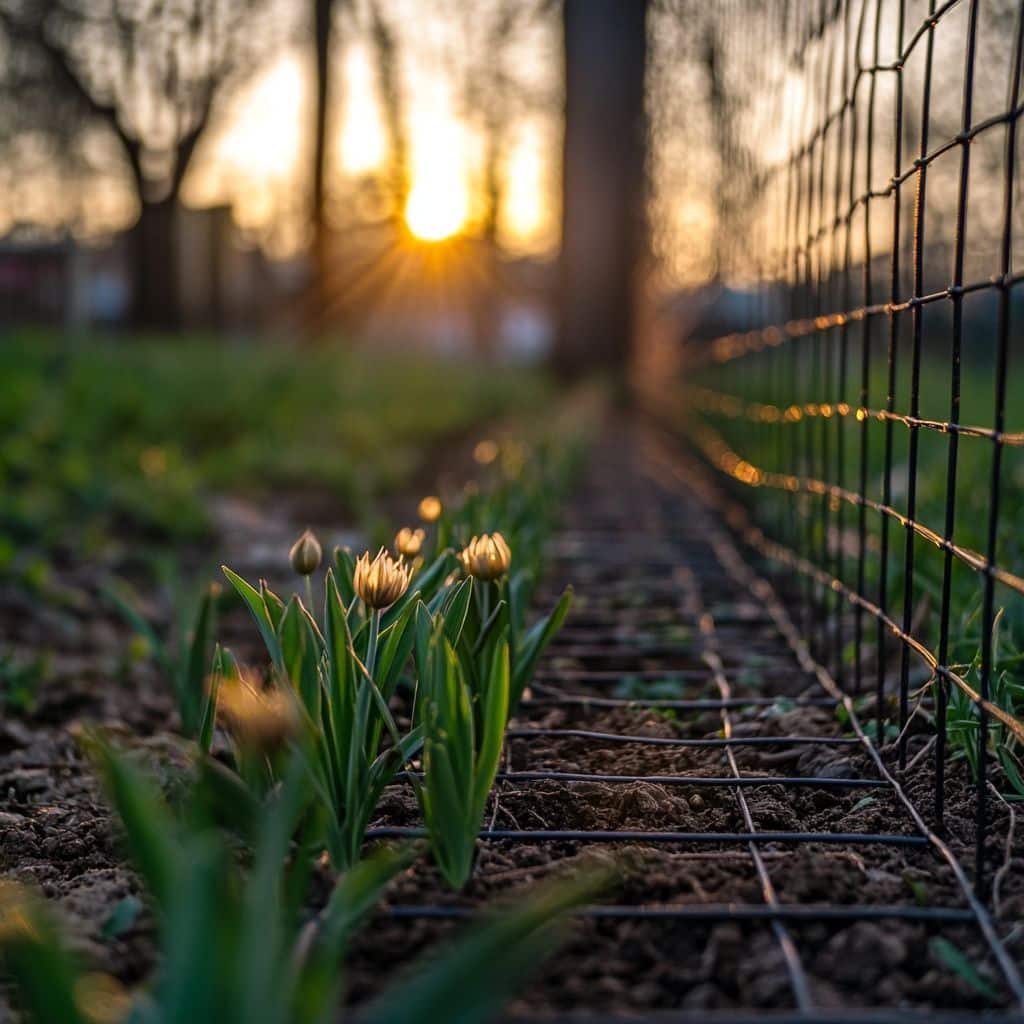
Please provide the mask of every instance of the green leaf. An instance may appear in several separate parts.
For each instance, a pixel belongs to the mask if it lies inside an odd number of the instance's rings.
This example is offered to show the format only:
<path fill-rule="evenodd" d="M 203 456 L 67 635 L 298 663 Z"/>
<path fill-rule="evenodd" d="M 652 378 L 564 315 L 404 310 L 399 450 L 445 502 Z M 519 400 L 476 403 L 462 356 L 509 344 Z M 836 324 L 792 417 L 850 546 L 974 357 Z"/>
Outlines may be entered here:
<path fill-rule="evenodd" d="M 412 863 L 416 855 L 415 848 L 407 847 L 402 849 L 384 848 L 353 867 L 339 879 L 320 918 L 316 944 L 316 953 L 324 957 L 332 969 L 336 969 L 344 950 L 344 946 L 364 918 L 373 908 L 388 882 Z"/>
<path fill-rule="evenodd" d="M 425 1021 L 443 1021 L 447 1024 L 481 1024 L 494 1018 L 531 970 L 555 947 L 559 932 L 551 927 L 560 915 L 594 897 L 607 883 L 606 876 L 594 876 L 548 884 L 526 897 L 514 908 L 489 917 L 461 937 L 445 954 L 430 953 L 406 980 L 369 1005 L 363 1019 L 374 1024 L 421 1024 Z"/>
<path fill-rule="evenodd" d="M 349 548 L 335 547 L 334 552 L 334 562 L 336 574 L 336 582 L 343 604 L 347 609 L 352 603 L 356 597 L 353 581 L 354 575 L 355 561 Z"/>
<path fill-rule="evenodd" d="M 415 631 L 414 656 L 419 687 L 424 689 L 430 676 L 431 640 L 435 633 L 443 627 L 443 619 L 439 617 L 433 618 L 424 603 L 417 603 L 415 617 Z"/>
<path fill-rule="evenodd" d="M 481 745 L 475 768 L 472 802 L 474 817 L 477 811 L 482 815 L 499 766 L 504 739 L 505 727 L 508 718 L 510 675 L 508 642 L 496 648 L 488 674 L 488 680 L 483 697 L 483 715 Z"/>
<path fill-rule="evenodd" d="M 227 673 L 228 659 L 225 652 L 218 643 L 214 650 L 212 671 L 210 677 L 209 690 L 204 699 L 198 732 L 198 745 L 201 752 L 207 755 L 210 751 L 214 733 L 220 686 Z"/>
<path fill-rule="evenodd" d="M 452 764 L 448 747 L 441 743 L 428 738 L 425 743 L 423 788 L 429 796 L 429 802 L 423 809 L 434 859 L 450 887 L 456 891 L 462 890 L 468 880 L 480 823 L 469 821 L 466 800 L 469 779 L 459 779 Z"/>
<path fill-rule="evenodd" d="M 347 755 L 352 733 L 355 710 L 355 698 L 354 694 L 355 670 L 346 612 L 332 571 L 328 570 L 325 586 L 325 641 L 327 656 L 324 709 L 322 733 L 326 746 L 327 767 L 333 796 L 333 807 L 337 815 L 340 811 L 347 767 Z"/>
<path fill-rule="evenodd" d="M 1012 751 L 1001 745 L 998 749 L 998 755 L 1000 763 L 1011 787 L 1017 795 L 1024 797 L 1024 779 L 1018 766 L 1017 761 Z"/>
<path fill-rule="evenodd" d="M 280 973 L 286 966 L 280 962 L 280 950 L 283 944 L 282 887 L 282 869 L 301 814 L 309 799 L 310 793 L 306 769 L 300 757 L 292 756 L 279 791 L 266 805 L 256 841 L 252 867 L 243 892 L 239 948 L 234 958 L 237 964 L 240 1001 L 239 1020 L 260 1020 L 268 1006 L 274 1006 L 279 988 Z"/>
<path fill-rule="evenodd" d="M 100 935 L 107 942 L 119 937 L 131 929 L 144 905 L 136 896 L 127 896 L 117 902 L 111 910 L 101 928 Z"/>
<path fill-rule="evenodd" d="M 199 762 L 199 791 L 205 801 L 214 820 L 234 829 L 247 840 L 251 839 L 262 814 L 262 803 L 240 776 L 218 760 L 206 757 Z"/>
<path fill-rule="evenodd" d="M 377 685 L 364 666 L 360 662 L 357 666 L 362 676 L 362 686 L 369 692 L 378 714 L 380 721 L 388 731 L 393 743 L 397 745 L 400 741 L 400 734 L 389 707 L 387 701 Z"/>
<path fill-rule="evenodd" d="M 216 599 L 211 587 L 207 587 L 202 595 L 188 646 L 187 656 L 182 665 L 182 675 L 179 686 L 179 707 L 184 735 L 196 738 L 200 733 L 206 696 L 206 677 L 210 654 L 214 647 L 216 627 Z"/>
<path fill-rule="evenodd" d="M 162 796 L 154 784 L 105 742 L 94 736 L 88 742 L 89 753 L 96 764 L 107 794 L 121 820 L 129 853 L 158 906 L 165 912 L 176 897 L 177 866 L 181 853 L 174 824 Z"/>
<path fill-rule="evenodd" d="M 993 985 L 982 976 L 965 954 L 944 937 L 936 936 L 929 941 L 929 949 L 933 957 L 975 991 L 990 1001 L 995 1002 L 999 997 Z"/>
<path fill-rule="evenodd" d="M 279 627 L 279 642 L 286 673 L 310 718 L 318 725 L 320 721 L 320 692 L 319 667 L 322 651 L 320 639 L 310 624 L 309 617 L 298 598 L 294 595 L 288 602 Z"/>
<path fill-rule="evenodd" d="M 443 614 L 445 621 L 445 635 L 453 647 L 458 647 L 467 618 L 472 597 L 473 578 L 467 578 L 456 586 L 445 602 L 443 610 Z"/>
<path fill-rule="evenodd" d="M 295 962 L 291 1020 L 308 1024 L 323 1024 L 337 1019 L 338 1006 L 341 1001 L 341 974 L 339 967 L 349 938 L 375 904 L 387 883 L 411 862 L 414 852 L 410 849 L 399 851 L 386 849 L 361 862 L 340 877 L 315 926 L 315 932 L 305 957 Z"/>
<path fill-rule="evenodd" d="M 137 607 L 138 597 L 131 590 L 126 581 L 118 580 L 116 584 L 105 584 L 101 586 L 101 592 L 107 599 L 133 632 L 144 638 L 162 673 L 171 681 L 175 680 L 174 664 L 165 644 L 153 626 Z"/>
<path fill-rule="evenodd" d="M 435 559 L 433 563 L 420 571 L 413 579 L 405 594 L 385 612 L 382 618 L 382 627 L 386 628 L 400 616 L 408 605 L 414 603 L 417 598 L 428 600 L 450 571 L 454 564 L 451 553 L 446 551 Z"/>
<path fill-rule="evenodd" d="M 283 672 L 285 668 L 274 622 L 269 612 L 263 596 L 243 579 L 226 566 L 222 566 L 223 573 L 247 606 L 254 618 L 269 655 L 275 667 Z"/>
<path fill-rule="evenodd" d="M 511 575 L 506 588 L 506 598 L 508 602 L 510 611 L 510 621 L 516 633 L 523 628 L 532 590 L 534 579 L 533 574 L 521 570 Z"/>
<path fill-rule="evenodd" d="M 62 943 L 48 908 L 33 896 L 11 884 L 0 886 L 0 920 L 16 919 L 25 922 L 23 927 L 9 926 L 4 928 L 0 940 L 0 963 L 17 986 L 20 1002 L 31 1020 L 47 1024 L 87 1024 L 75 997 L 75 984 L 79 976 L 77 965 Z"/>
<path fill-rule="evenodd" d="M 390 696 L 398 682 L 399 677 L 408 660 L 413 648 L 415 637 L 413 625 L 417 604 L 408 604 L 402 614 L 391 625 L 381 632 L 379 652 L 376 673 L 381 692 L 386 696 Z"/>
<path fill-rule="evenodd" d="M 515 655 L 511 692 L 511 713 L 515 713 L 524 692 L 532 677 L 536 664 L 543 652 L 562 626 L 571 607 L 573 592 L 572 587 L 567 587 L 560 598 L 554 610 L 546 617 L 534 625 L 523 638 Z"/>
<path fill-rule="evenodd" d="M 270 619 L 274 626 L 275 630 L 279 630 L 281 621 L 285 610 L 285 602 L 275 593 L 270 589 L 266 581 L 262 578 L 259 582 L 259 592 L 263 600 Z"/>
<path fill-rule="evenodd" d="M 231 899 L 228 881 L 228 860 L 224 845 L 215 833 L 201 832 L 195 835 L 181 851 L 181 872 L 175 886 L 174 898 L 166 905 L 162 934 L 163 957 L 156 990 L 161 1020 L 212 1024 L 217 1019 L 224 987 L 230 992 L 230 978 L 225 976 L 224 950 L 218 940 L 224 937 L 222 927 L 226 912 L 225 903 Z"/>

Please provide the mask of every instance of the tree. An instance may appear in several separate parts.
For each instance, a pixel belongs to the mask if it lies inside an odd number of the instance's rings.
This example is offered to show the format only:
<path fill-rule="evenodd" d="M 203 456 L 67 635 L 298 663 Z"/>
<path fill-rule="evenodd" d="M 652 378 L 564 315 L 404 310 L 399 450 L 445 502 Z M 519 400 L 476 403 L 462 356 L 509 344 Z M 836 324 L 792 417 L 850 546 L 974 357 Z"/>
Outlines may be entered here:
<path fill-rule="evenodd" d="M 646 0 L 565 0 L 563 10 L 565 65 L 565 125 L 563 159 L 563 205 L 560 271 L 560 319 L 555 365 L 567 375 L 592 367 L 625 368 L 634 330 L 636 271 L 644 262 L 646 184 L 645 161 L 647 131 L 645 115 Z"/>
<path fill-rule="evenodd" d="M 507 181 L 502 169 L 507 156 L 511 132 L 517 120 L 532 110 L 541 109 L 551 102 L 551 96 L 543 95 L 526 80 L 519 65 L 515 47 L 535 25 L 550 14 L 548 0 L 490 0 L 471 5 L 454 0 L 454 17 L 460 28 L 458 52 L 451 55 L 451 76 L 460 84 L 461 116 L 475 127 L 482 145 L 479 187 L 481 202 L 478 261 L 480 268 L 475 294 L 471 297 L 475 342 L 478 353 L 488 359 L 495 355 L 502 295 L 505 286 L 500 255 L 499 230 L 504 211 Z"/>
<path fill-rule="evenodd" d="M 35 130 L 67 131 L 69 109 L 79 115 L 78 128 L 100 123 L 118 141 L 127 175 L 139 202 L 139 216 L 133 232 L 133 289 L 135 321 L 144 327 L 174 327 L 178 314 L 177 252 L 175 234 L 175 212 L 183 182 L 218 99 L 259 63 L 275 33 L 257 30 L 257 16 L 268 4 L 263 0 L 0 0 L 0 27 L 24 60 L 32 64 L 36 80 L 47 82 L 46 102 L 36 112 Z"/>
<path fill-rule="evenodd" d="M 313 10 L 315 65 L 315 90 L 313 168 L 313 183 L 311 199 L 311 215 L 313 227 L 313 264 L 315 299 L 314 322 L 319 326 L 327 304 L 326 289 L 328 266 L 328 230 L 326 208 L 326 183 L 328 164 L 327 134 L 329 106 L 331 98 L 331 45 L 335 0 L 313 0 Z"/>
<path fill-rule="evenodd" d="M 409 144 L 400 66 L 400 47 L 398 31 L 385 15 L 378 0 L 369 0 L 370 39 L 374 55 L 379 95 L 381 100 L 388 143 L 389 165 L 387 171 L 387 184 L 393 215 L 399 221 L 405 213 L 411 188 L 411 176 L 409 164 Z"/>

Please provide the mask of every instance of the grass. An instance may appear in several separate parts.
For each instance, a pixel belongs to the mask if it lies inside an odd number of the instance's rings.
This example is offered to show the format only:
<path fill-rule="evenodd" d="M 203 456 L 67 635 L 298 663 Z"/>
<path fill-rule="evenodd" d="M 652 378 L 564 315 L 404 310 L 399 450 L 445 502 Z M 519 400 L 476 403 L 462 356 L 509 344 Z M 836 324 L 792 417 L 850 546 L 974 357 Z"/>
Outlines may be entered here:
<path fill-rule="evenodd" d="M 16 575 L 32 590 L 45 585 L 48 560 L 69 555 L 91 557 L 107 551 L 116 540 L 193 541 L 208 533 L 207 495 L 226 492 L 265 496 L 277 487 L 330 491 L 356 518 L 373 499 L 407 483 L 441 442 L 482 421 L 537 407 L 548 395 L 548 386 L 537 372 L 504 367 L 500 373 L 475 364 L 348 350 L 337 344 L 315 349 L 255 342 L 230 343 L 220 338 L 65 340 L 49 335 L 18 333 L 0 345 L 0 575 Z"/>

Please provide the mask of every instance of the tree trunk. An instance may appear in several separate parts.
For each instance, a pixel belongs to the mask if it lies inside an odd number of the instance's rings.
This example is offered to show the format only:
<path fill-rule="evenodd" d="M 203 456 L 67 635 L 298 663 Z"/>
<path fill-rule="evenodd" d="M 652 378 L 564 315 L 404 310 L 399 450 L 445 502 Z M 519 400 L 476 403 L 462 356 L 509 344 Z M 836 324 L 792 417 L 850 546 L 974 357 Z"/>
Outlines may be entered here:
<path fill-rule="evenodd" d="M 563 203 L 558 335 L 554 364 L 563 375 L 574 376 L 592 368 L 624 370 L 628 362 L 635 325 L 636 271 L 645 262 L 646 132 L 644 94 L 647 0 L 565 0 L 563 9 L 565 61 L 565 122 L 563 164 Z"/>
<path fill-rule="evenodd" d="M 179 203 L 173 198 L 165 198 L 158 201 L 143 201 L 139 218 L 131 233 L 133 322 L 136 327 L 151 330 L 177 330 L 181 324 L 179 268 L 179 255 L 176 217 Z"/>
<path fill-rule="evenodd" d="M 400 223 L 406 213 L 410 191 L 409 146 L 404 115 L 404 102 L 398 64 L 398 35 L 385 19 L 379 5 L 375 2 L 370 6 L 371 22 L 371 36 L 376 64 L 376 73 L 388 143 L 389 158 L 388 179 L 391 195 L 393 217 Z"/>
<path fill-rule="evenodd" d="M 313 0 L 314 10 L 316 74 L 313 173 L 313 184 L 311 202 L 311 216 L 313 228 L 313 307 L 310 320 L 314 330 L 323 329 L 328 303 L 328 228 L 326 220 L 326 175 L 328 159 L 327 142 L 327 130 L 330 93 L 330 63 L 331 35 L 334 0 Z"/>

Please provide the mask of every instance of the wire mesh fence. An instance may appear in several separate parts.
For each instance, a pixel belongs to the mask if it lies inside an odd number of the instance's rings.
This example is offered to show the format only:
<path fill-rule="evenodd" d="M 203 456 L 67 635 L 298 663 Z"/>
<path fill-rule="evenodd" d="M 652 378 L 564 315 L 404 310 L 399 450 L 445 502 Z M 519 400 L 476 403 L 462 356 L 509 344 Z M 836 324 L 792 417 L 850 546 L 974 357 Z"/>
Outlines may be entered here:
<path fill-rule="evenodd" d="M 728 502 L 677 445 L 652 431 L 604 444 L 563 528 L 547 552 L 554 579 L 575 579 L 578 607 L 542 662 L 508 735 L 503 768 L 482 831 L 475 883 L 468 892 L 455 896 L 422 883 L 396 892 L 384 912 L 388 919 L 420 920 L 439 930 L 472 914 L 481 890 L 506 893 L 510 880 L 580 868 L 586 855 L 617 863 L 622 877 L 602 901 L 577 911 L 578 945 L 552 967 L 558 974 L 579 969 L 578 950 L 619 971 L 639 1001 L 630 1010 L 673 1005 L 694 993 L 725 1014 L 700 1019 L 741 1020 L 740 1008 L 794 1009 L 806 1021 L 866 1021 L 921 1020 L 921 1004 L 960 1007 L 964 997 L 940 996 L 933 982 L 902 999 L 868 981 L 862 956 L 844 989 L 827 954 L 876 926 L 930 951 L 934 942 L 955 942 L 993 979 L 992 1010 L 1020 1014 L 1024 985 L 1004 920 L 979 898 L 953 844 L 945 842 L 919 813 L 897 774 L 887 766 L 854 705 L 815 658 L 771 584 L 756 572 L 722 520 L 743 533 L 742 508 Z M 653 989 L 638 983 L 636 951 L 671 949 L 673 966 Z M 420 838 L 418 822 L 391 822 L 370 829 L 370 839 Z M 720 962 L 714 951 L 723 927 L 737 929 L 743 954 Z M 757 991 L 743 982 L 767 969 L 773 983 Z M 887 971 L 899 971 L 891 949 L 878 949 Z M 814 875 L 828 880 L 824 888 L 803 882 Z M 928 879 L 916 892 L 905 879 Z M 637 504 L 620 500 L 625 485 Z M 890 879 L 880 890 L 870 879 Z"/>
<path fill-rule="evenodd" d="M 742 329 L 690 340 L 686 350 L 688 429 L 706 458 L 744 495 L 758 527 L 748 537 L 793 579 L 789 591 L 811 650 L 847 692 L 863 699 L 877 744 L 889 746 L 898 769 L 930 759 L 934 774 L 934 822 L 943 829 L 950 758 L 965 760 L 974 789 L 977 835 L 974 871 L 978 892 L 986 892 L 991 799 L 1024 795 L 1020 755 L 1024 738 L 1024 577 L 1024 398 L 1019 147 L 1024 7 L 999 0 L 921 3 L 910 0 L 837 0 L 828 3 L 759 5 L 742 0 L 721 10 L 717 74 L 727 136 L 718 144 L 727 204 L 720 220 L 719 263 L 726 294 L 743 319 Z"/>

